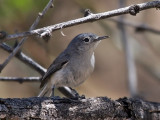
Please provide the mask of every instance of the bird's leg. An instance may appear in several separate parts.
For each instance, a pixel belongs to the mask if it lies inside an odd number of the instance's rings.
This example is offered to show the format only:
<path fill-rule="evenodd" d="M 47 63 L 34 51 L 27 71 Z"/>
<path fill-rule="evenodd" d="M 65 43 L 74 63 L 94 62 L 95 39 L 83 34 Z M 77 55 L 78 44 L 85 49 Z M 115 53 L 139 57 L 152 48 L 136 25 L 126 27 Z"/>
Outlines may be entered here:
<path fill-rule="evenodd" d="M 76 100 L 81 99 L 85 99 L 85 96 L 84 95 L 80 96 L 78 92 L 74 89 L 70 87 L 70 88 L 75 95 L 75 97 L 70 98 L 73 99 L 78 99 Z"/>
<path fill-rule="evenodd" d="M 52 88 L 52 92 L 50 96 L 53 97 L 54 97 L 54 85 Z"/>
<path fill-rule="evenodd" d="M 80 96 L 79 95 L 75 90 L 69 87 L 65 86 L 63 87 L 59 87 L 58 90 L 62 93 L 64 93 L 62 94 L 69 98 L 74 99 L 78 99 L 76 100 L 80 99 L 84 99 L 86 97 L 84 95 Z"/>

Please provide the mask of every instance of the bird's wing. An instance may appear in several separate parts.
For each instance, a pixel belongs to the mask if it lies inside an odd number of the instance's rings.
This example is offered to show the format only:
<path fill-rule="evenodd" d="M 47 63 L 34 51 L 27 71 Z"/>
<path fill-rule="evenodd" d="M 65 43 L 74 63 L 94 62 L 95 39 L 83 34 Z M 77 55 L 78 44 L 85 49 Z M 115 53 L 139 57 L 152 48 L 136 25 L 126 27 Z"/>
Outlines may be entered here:
<path fill-rule="evenodd" d="M 61 69 L 63 66 L 64 68 L 64 64 L 65 66 L 68 62 L 70 57 L 69 54 L 68 54 L 63 53 L 59 55 L 49 67 L 47 70 L 47 71 L 44 75 L 41 80 L 41 83 L 40 88 L 41 88 L 48 82 L 48 78 L 57 71 Z"/>

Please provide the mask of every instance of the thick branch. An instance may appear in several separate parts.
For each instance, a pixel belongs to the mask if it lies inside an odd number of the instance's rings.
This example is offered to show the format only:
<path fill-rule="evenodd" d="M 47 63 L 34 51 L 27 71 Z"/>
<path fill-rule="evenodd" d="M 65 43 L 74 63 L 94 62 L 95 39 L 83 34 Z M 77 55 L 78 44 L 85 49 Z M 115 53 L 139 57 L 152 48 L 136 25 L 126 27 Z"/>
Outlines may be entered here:
<path fill-rule="evenodd" d="M 103 19 L 116 16 L 124 14 L 128 14 L 135 15 L 140 11 L 147 9 L 153 8 L 157 8 L 160 7 L 160 1 L 158 0 L 157 1 L 153 1 L 140 4 L 130 6 L 114 10 L 106 12 L 94 14 L 91 14 L 85 17 L 73 20 L 68 21 L 66 22 L 60 23 L 53 25 L 49 26 L 34 30 L 21 33 L 10 35 L 6 35 L 6 37 L 4 37 L 3 36 L 2 41 L 6 41 L 6 40 L 18 38 L 23 37 L 34 35 L 42 35 L 43 33 L 47 33 L 47 34 L 54 31 L 64 28 L 80 24 L 90 22 L 92 22 Z"/>
<path fill-rule="evenodd" d="M 126 98 L 121 99 L 114 101 L 105 97 L 91 98 L 78 100 L 74 100 L 63 98 L 40 98 L 34 97 L 36 98 L 26 98 L 20 99 L 16 98 L 12 99 L 11 98 L 7 99 L 0 99 L 0 119 L 53 119 L 64 119 L 85 120 L 91 120 L 96 119 L 94 120 L 103 119 L 117 119 L 115 120 L 127 119 L 156 120 L 160 119 L 160 103 L 158 103 L 148 102 L 140 99 Z"/>

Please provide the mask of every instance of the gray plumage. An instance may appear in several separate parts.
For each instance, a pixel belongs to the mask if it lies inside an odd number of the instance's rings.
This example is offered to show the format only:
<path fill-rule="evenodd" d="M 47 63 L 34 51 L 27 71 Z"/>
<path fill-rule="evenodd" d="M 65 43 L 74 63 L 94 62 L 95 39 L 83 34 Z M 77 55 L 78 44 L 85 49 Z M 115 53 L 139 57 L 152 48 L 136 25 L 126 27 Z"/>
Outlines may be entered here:
<path fill-rule="evenodd" d="M 99 37 L 96 35 L 92 33 L 83 33 L 78 35 L 69 43 L 69 44 L 67 48 L 55 59 L 48 69 L 44 76 L 42 77 L 41 82 L 40 88 L 42 89 L 38 96 L 40 97 L 46 95 L 51 96 L 53 87 L 63 87 L 61 86 L 75 87 L 79 85 L 85 81 L 93 71 L 94 69 L 95 58 L 94 57 L 94 51 L 99 42 L 103 39 L 108 38 L 108 36 Z"/>

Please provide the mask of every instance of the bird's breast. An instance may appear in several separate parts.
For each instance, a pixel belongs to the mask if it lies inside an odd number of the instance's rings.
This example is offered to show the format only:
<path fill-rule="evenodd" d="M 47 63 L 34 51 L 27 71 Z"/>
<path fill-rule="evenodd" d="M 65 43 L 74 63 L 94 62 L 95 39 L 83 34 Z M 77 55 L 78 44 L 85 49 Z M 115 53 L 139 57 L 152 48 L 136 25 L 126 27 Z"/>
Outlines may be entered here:
<path fill-rule="evenodd" d="M 77 63 L 76 63 L 75 67 L 76 65 L 75 70 L 76 72 L 73 73 L 74 79 L 75 80 L 73 80 L 75 84 L 73 85 L 76 86 L 77 86 L 82 83 L 90 76 L 94 69 L 95 63 L 95 59 L 94 52 L 91 56 L 87 56 L 88 58 L 87 59 L 85 58 L 81 60 Z"/>
<path fill-rule="evenodd" d="M 53 78 L 52 76 L 53 84 L 56 86 L 60 86 L 58 87 L 63 86 L 74 87 L 79 85 L 85 81 L 90 75 L 93 72 L 95 64 L 95 60 L 94 53 L 93 54 L 89 56 L 91 57 L 87 56 L 88 57 L 87 59 L 84 57 L 75 58 L 70 60 L 67 65 L 60 70 L 55 73 L 54 76 Z"/>

